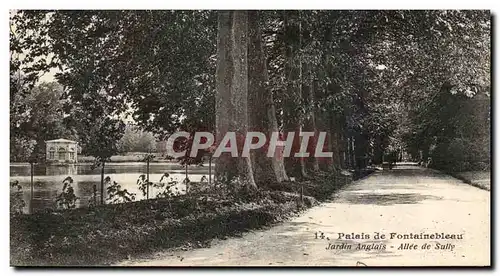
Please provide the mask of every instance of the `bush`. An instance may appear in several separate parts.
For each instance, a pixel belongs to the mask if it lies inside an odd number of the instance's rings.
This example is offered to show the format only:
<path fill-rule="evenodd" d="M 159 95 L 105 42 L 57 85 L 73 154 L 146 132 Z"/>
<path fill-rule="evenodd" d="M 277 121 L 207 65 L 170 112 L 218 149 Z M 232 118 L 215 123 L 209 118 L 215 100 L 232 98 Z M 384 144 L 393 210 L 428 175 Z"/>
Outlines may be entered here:
<path fill-rule="evenodd" d="M 17 180 L 11 183 L 10 200 L 10 213 L 13 214 L 21 214 L 23 213 L 23 209 L 26 205 L 26 203 L 23 198 L 23 194 L 22 187 Z"/>
<path fill-rule="evenodd" d="M 63 187 L 62 192 L 58 195 L 56 199 L 56 204 L 57 202 L 58 206 L 66 209 L 72 209 L 76 207 L 76 202 L 79 198 L 74 194 L 74 190 L 72 186 L 70 186 L 74 183 L 72 178 L 68 176 L 68 177 L 63 180 Z"/>
<path fill-rule="evenodd" d="M 455 138 L 448 141 L 444 141 L 436 145 L 431 155 L 432 159 L 432 167 L 438 169 L 451 172 L 479 170 L 488 170 L 490 166 L 489 157 L 490 159 L 490 154 L 488 140 L 475 139 L 471 138 Z"/>
<path fill-rule="evenodd" d="M 326 198 L 345 182 L 339 180 L 335 174 L 327 174 L 313 180 L 301 183 L 294 182 L 280 183 L 281 187 L 288 189 L 294 192 L 287 192 L 268 189 L 251 190 L 243 183 L 235 181 L 215 183 L 209 187 L 203 182 L 190 193 L 162 198 L 118 204 L 114 204 L 64 210 L 54 210 L 27 215 L 11 216 L 11 259 L 13 265 L 100 265 L 112 263 L 127 258 L 131 253 L 140 254 L 180 246 L 184 248 L 205 246 L 212 238 L 222 238 L 282 221 L 288 217 L 316 204 L 316 199 L 310 195 Z M 159 182 L 167 184 L 165 175 Z M 305 191 L 300 197 L 300 190 Z M 115 187 L 118 192 L 120 187 Z"/>
<path fill-rule="evenodd" d="M 11 217 L 11 258 L 13 265 L 102 265 L 125 259 L 132 252 L 137 254 L 181 246 L 186 248 L 204 246 L 210 240 L 240 233 L 249 229 L 259 228 L 282 220 L 305 207 L 297 204 L 298 195 L 280 192 L 261 192 L 254 194 L 252 200 L 237 197 L 225 198 L 217 194 L 195 195 L 181 195 L 175 198 L 140 201 L 123 204 L 102 205 L 91 208 L 81 208 L 40 213 L 18 217 Z M 313 199 L 306 198 L 306 204 L 312 204 Z"/>
<path fill-rule="evenodd" d="M 135 194 L 133 193 L 129 193 L 126 189 L 122 190 L 120 185 L 116 182 L 115 181 L 111 181 L 111 177 L 107 176 L 104 181 L 108 195 L 107 202 L 113 204 L 131 202 L 135 200 Z"/>

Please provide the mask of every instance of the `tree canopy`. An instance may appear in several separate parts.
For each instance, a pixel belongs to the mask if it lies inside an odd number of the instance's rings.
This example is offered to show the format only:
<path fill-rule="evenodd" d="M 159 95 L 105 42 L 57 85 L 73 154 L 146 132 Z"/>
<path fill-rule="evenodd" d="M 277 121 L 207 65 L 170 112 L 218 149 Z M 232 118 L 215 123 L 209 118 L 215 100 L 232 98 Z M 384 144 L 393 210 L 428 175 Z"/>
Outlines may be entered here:
<path fill-rule="evenodd" d="M 488 11 L 441 10 L 437 11 L 326 11 L 298 11 L 19 11 L 11 15 L 11 122 L 20 123 L 25 112 L 17 99 L 32 90 L 40 75 L 52 68 L 60 68 L 55 80 L 63 87 L 62 95 L 66 126 L 75 132 L 91 153 L 106 158 L 118 151 L 117 142 L 126 130 L 122 119 L 127 116 L 140 127 L 163 138 L 177 130 L 223 132 L 248 127 L 285 132 L 324 131 L 328 133 L 328 147 L 335 155 L 326 161 L 313 158 L 286 159 L 284 165 L 274 159 L 271 170 L 263 170 L 270 164 L 243 161 L 234 174 L 254 175 L 257 183 L 272 179 L 278 181 L 286 180 L 288 176 L 305 177 L 319 170 L 335 170 L 341 168 L 362 168 L 372 163 L 381 163 L 388 152 L 407 151 L 415 160 L 433 157 L 435 166 L 446 169 L 466 169 L 489 156 L 490 41 L 491 17 Z M 449 158 L 459 146 L 465 156 L 453 156 L 456 165 L 444 165 L 443 156 Z M 225 115 L 237 121 L 219 124 Z M 219 170 L 235 170 L 227 167 L 220 165 Z M 467 151 L 473 143 L 474 154 Z M 481 133 L 481 139 L 473 138 L 476 133 Z M 235 101 L 242 105 L 233 110 Z"/>

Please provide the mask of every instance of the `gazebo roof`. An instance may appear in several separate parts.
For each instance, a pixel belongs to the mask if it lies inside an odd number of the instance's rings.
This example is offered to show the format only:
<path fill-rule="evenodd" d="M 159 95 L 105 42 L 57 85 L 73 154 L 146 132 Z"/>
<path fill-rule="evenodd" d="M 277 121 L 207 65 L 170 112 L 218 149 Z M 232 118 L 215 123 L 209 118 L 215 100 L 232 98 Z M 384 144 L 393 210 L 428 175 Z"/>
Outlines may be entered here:
<path fill-rule="evenodd" d="M 58 142 L 73 143 L 78 143 L 75 141 L 70 140 L 61 138 L 60 139 L 50 140 L 44 142 Z"/>

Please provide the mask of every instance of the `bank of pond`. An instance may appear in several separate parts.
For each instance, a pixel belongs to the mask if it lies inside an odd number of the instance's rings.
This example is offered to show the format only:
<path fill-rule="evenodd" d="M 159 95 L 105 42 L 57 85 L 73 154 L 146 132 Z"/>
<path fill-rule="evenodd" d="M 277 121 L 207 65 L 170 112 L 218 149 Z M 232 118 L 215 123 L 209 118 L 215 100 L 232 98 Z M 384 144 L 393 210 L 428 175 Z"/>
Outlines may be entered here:
<path fill-rule="evenodd" d="M 216 238 L 223 239 L 250 230 L 272 225 L 330 198 L 341 187 L 351 182 L 353 177 L 325 171 L 316 175 L 312 179 L 283 183 L 269 183 L 262 186 L 257 190 L 250 190 L 239 182 L 200 185 L 189 192 L 171 197 L 157 198 L 124 203 L 89 206 L 71 209 L 49 209 L 31 214 L 11 214 L 10 220 L 11 266 L 49 265 L 79 266 L 84 265 L 109 265 L 133 257 L 139 257 L 169 248 L 181 248 L 186 250 L 192 248 L 209 246 L 211 240 Z M 365 176 L 370 172 L 362 172 L 354 176 Z"/>
<path fill-rule="evenodd" d="M 35 164 L 33 168 L 33 196 L 31 189 L 32 178 L 31 173 L 31 166 L 27 164 L 11 164 L 10 173 L 11 193 L 21 193 L 21 197 L 25 204 L 21 211 L 25 213 L 36 212 L 46 209 L 53 209 L 58 207 L 56 200 L 61 193 L 66 179 L 71 178 L 71 188 L 78 199 L 75 203 L 77 207 L 84 207 L 89 205 L 96 197 L 98 204 L 100 199 L 101 173 L 101 167 L 93 168 L 92 164 L 82 164 L 58 166 L 53 165 Z M 107 163 L 104 169 L 104 176 L 110 180 L 107 184 L 108 187 L 116 182 L 122 190 L 134 195 L 134 201 L 145 199 L 147 197 L 154 198 L 164 191 L 166 184 L 170 183 L 171 189 L 176 193 L 183 194 L 186 190 L 186 167 L 176 163 L 150 163 L 148 171 L 146 163 Z M 187 168 L 189 182 L 194 183 L 208 181 L 209 177 L 208 163 L 203 165 L 192 165 Z M 149 170 L 149 181 L 156 184 L 162 181 L 165 185 L 150 185 L 148 195 L 144 195 L 140 188 L 139 181 L 142 175 L 144 179 Z M 108 198 L 106 186 L 104 197 Z M 16 182 L 17 186 L 12 187 Z"/>

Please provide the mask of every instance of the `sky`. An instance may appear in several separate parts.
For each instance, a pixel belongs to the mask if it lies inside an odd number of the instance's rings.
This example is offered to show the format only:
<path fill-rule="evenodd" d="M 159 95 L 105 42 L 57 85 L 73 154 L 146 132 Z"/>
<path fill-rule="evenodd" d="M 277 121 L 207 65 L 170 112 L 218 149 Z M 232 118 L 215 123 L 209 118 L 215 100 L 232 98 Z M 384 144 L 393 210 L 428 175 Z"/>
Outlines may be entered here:
<path fill-rule="evenodd" d="M 48 72 L 43 75 L 40 79 L 39 82 L 51 82 L 56 81 L 55 77 L 56 76 L 54 75 L 60 71 L 56 68 L 53 68 Z"/>

